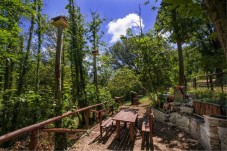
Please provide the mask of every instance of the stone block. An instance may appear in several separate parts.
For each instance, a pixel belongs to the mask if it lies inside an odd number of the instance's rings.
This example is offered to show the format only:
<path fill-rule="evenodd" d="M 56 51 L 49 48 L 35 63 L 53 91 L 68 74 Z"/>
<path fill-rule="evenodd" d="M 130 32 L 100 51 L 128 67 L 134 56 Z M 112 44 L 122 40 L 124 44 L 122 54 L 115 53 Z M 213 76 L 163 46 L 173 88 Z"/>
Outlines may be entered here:
<path fill-rule="evenodd" d="M 199 139 L 200 137 L 200 133 L 199 130 L 200 132 L 200 127 L 198 123 L 194 120 L 191 120 L 189 126 L 190 133 L 194 138 Z"/>
<path fill-rule="evenodd" d="M 159 121 L 164 122 L 168 121 L 169 119 L 169 115 L 164 113 L 164 112 L 161 111 L 154 108 L 151 110 L 153 110 L 154 118 Z"/>
<path fill-rule="evenodd" d="M 177 121 L 177 120 L 181 118 L 181 115 L 179 113 L 175 112 L 170 114 L 170 119 L 169 117 L 170 122 L 174 123 L 175 125 Z"/>
<path fill-rule="evenodd" d="M 206 133 L 205 125 L 203 124 L 199 126 L 201 127 L 199 128 L 200 130 L 200 140 L 199 140 L 201 145 L 203 146 L 205 150 L 210 150 L 211 146 L 210 145 L 210 140 Z"/>
<path fill-rule="evenodd" d="M 185 107 L 183 106 L 181 107 L 180 108 L 180 112 L 185 113 L 192 114 L 193 112 L 193 108 L 189 107 Z"/>
<path fill-rule="evenodd" d="M 185 116 L 180 116 L 182 117 L 176 120 L 176 125 L 178 125 L 184 127 L 189 128 L 189 125 L 190 121 L 189 117 Z"/>
<path fill-rule="evenodd" d="M 227 150 L 227 128 L 223 127 L 218 127 L 218 131 L 221 142 L 221 149 L 223 150 Z"/>

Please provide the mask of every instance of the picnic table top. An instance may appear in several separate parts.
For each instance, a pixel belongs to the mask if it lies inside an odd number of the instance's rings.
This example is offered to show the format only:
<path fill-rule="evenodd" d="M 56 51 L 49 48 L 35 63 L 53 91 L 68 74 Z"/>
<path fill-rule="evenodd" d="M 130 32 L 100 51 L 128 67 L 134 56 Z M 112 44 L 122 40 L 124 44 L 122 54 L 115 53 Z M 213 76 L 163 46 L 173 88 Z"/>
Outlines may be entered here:
<path fill-rule="evenodd" d="M 118 121 L 131 122 L 135 122 L 137 117 L 137 112 L 136 110 L 128 109 L 124 109 L 122 110 L 113 117 L 112 119 Z"/>

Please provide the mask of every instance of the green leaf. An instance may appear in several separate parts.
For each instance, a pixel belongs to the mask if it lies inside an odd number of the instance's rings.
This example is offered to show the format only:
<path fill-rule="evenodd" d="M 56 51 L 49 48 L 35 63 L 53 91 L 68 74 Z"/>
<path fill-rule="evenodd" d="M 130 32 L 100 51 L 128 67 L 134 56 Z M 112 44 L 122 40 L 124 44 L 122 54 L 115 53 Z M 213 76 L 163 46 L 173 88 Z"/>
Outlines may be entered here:
<path fill-rule="evenodd" d="M 218 38 L 217 32 L 213 32 L 213 33 L 209 35 L 208 39 L 213 39 L 214 40 Z"/>

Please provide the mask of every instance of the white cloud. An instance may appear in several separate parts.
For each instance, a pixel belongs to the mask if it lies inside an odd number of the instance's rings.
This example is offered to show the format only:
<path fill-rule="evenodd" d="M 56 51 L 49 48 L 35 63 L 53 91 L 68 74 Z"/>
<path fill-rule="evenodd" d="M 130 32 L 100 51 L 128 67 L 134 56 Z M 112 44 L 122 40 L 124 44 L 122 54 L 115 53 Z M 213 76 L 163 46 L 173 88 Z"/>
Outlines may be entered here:
<path fill-rule="evenodd" d="M 171 33 L 170 32 L 167 32 L 163 33 L 158 33 L 160 37 L 161 35 L 164 39 L 168 39 L 170 37 Z"/>
<path fill-rule="evenodd" d="M 108 28 L 108 34 L 111 34 L 112 36 L 110 43 L 113 43 L 118 41 L 119 39 L 120 41 L 120 36 L 123 35 L 125 36 L 126 34 L 127 29 L 130 28 L 138 28 L 139 26 L 139 20 L 140 20 L 138 15 L 133 13 L 131 14 L 129 14 L 123 18 L 120 18 L 116 20 L 114 20 L 110 22 L 109 21 Z M 143 29 L 144 26 L 143 21 L 141 18 L 141 25 Z"/>

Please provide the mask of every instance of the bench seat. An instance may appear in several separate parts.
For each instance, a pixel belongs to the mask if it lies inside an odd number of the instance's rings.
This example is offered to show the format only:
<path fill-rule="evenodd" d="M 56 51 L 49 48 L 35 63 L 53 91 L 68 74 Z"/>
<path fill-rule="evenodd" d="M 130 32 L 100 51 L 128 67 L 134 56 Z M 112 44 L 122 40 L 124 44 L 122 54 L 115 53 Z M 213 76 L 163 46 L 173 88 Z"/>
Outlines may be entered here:
<path fill-rule="evenodd" d="M 110 117 L 106 120 L 102 121 L 101 127 L 107 127 L 112 126 L 113 122 L 112 117 Z"/>
<path fill-rule="evenodd" d="M 152 131 L 154 130 L 152 130 L 153 124 L 153 113 L 150 113 L 149 115 L 149 119 L 144 119 L 144 122 L 142 124 L 142 148 L 144 146 L 145 138 L 145 133 L 148 133 L 150 137 L 150 140 L 149 138 L 150 142 L 150 145 L 154 144 L 153 143 L 153 135 Z"/>

